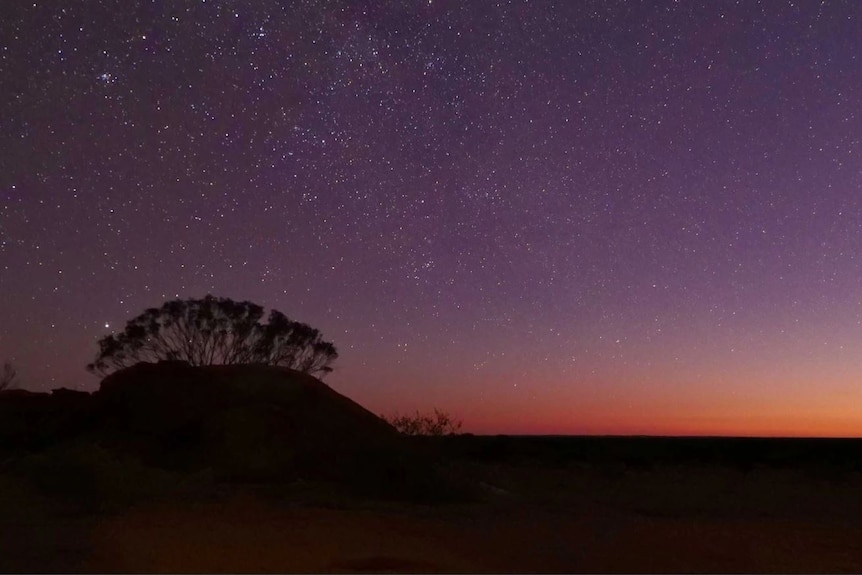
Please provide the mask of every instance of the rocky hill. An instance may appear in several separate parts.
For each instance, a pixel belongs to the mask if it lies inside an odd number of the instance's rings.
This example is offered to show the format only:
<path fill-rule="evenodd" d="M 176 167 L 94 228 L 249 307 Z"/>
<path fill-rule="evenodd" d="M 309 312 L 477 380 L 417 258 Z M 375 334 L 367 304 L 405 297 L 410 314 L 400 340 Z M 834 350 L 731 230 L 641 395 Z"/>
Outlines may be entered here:
<path fill-rule="evenodd" d="M 258 365 L 193 367 L 183 362 L 160 362 L 156 364 L 143 363 L 107 376 L 93 395 L 62 390 L 49 394 L 6 392 L 0 395 L 0 449 L 8 460 L 38 453 L 49 460 L 73 444 L 77 454 L 85 444 L 151 468 L 180 474 L 209 473 L 218 481 L 232 483 L 264 483 L 316 482 L 334 485 L 361 496 L 431 501 L 456 497 L 459 491 L 442 470 L 440 463 L 395 431 L 388 423 L 314 377 L 288 369 Z"/>

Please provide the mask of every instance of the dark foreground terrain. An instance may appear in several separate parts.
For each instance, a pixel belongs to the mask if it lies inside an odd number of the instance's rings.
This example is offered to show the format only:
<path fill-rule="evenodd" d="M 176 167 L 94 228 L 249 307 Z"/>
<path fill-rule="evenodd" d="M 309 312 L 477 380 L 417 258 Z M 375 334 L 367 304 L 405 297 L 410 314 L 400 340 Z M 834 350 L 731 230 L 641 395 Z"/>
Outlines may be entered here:
<path fill-rule="evenodd" d="M 0 571 L 132 572 L 632 572 L 861 572 L 862 562 L 862 441 L 850 440 L 528 437 L 462 437 L 424 441 L 416 448 L 447 464 L 448 472 L 477 487 L 472 500 L 429 504 L 360 497 L 323 482 L 240 483 L 214 479 L 210 474 L 158 474 L 125 462 L 94 461 L 90 480 L 72 486 L 25 480 L 18 474 L 0 476 Z"/>
<path fill-rule="evenodd" d="M 53 393 L 0 392 L 0 572 L 859 572 L 862 565 L 862 440 L 837 440 L 459 436 L 409 439 L 360 405 L 315 378 L 287 369 L 257 365 L 193 367 L 182 362 L 141 363 L 106 377 L 95 394 L 56 389 Z"/>

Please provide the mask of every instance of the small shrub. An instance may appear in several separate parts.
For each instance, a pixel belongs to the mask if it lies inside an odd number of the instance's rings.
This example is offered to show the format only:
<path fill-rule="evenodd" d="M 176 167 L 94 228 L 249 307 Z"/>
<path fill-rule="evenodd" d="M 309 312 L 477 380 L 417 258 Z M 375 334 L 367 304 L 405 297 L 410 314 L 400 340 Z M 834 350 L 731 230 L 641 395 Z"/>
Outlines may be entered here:
<path fill-rule="evenodd" d="M 9 362 L 5 362 L 0 371 L 0 391 L 17 388 L 19 384 L 17 376 L 17 372 L 13 365 Z"/>
<path fill-rule="evenodd" d="M 403 415 L 381 416 L 384 420 L 402 434 L 412 436 L 445 436 L 458 434 L 462 426 L 462 422 L 454 418 L 448 413 L 435 408 L 432 414 L 417 412 L 413 415 Z"/>

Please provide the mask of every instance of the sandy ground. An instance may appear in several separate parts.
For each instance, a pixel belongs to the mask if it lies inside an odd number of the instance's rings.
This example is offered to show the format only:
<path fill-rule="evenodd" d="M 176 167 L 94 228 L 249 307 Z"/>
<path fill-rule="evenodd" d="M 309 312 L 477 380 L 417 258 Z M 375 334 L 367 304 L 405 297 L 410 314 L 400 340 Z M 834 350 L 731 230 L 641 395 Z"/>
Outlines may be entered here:
<path fill-rule="evenodd" d="M 96 529 L 96 551 L 84 564 L 87 571 L 108 572 L 246 572 L 357 572 L 633 572 L 716 572 L 858 572 L 862 566 L 862 530 L 766 519 L 754 521 L 625 517 L 568 517 L 546 512 L 461 510 L 447 518 L 404 513 L 313 509 L 284 510 L 246 500 L 195 509 L 153 509 L 107 521 Z"/>
<path fill-rule="evenodd" d="M 172 572 L 810 572 L 862 572 L 862 480 L 825 478 L 763 470 L 749 473 L 708 470 L 667 470 L 638 472 L 518 470 L 492 470 L 491 475 L 506 492 L 489 503 L 437 507 L 357 503 L 320 506 L 246 492 L 218 500 L 152 505 L 102 517 L 82 516 L 44 509 L 33 495 L 32 512 L 3 517 L 0 532 L 5 549 L 0 562 L 3 571 Z"/>

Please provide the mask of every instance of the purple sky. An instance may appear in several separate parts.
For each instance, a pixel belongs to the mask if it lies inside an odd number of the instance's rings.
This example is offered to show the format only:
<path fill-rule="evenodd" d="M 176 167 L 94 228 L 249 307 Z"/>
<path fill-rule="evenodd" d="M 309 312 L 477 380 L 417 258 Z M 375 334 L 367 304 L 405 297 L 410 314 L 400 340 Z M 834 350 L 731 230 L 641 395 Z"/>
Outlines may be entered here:
<path fill-rule="evenodd" d="M 377 412 L 440 406 L 460 415 L 467 429 L 486 432 L 862 434 L 862 3 L 805 1 L 351 2 L 300 1 L 10 2 L 0 9 L 0 358 L 15 362 L 28 389 L 98 386 L 84 368 L 96 353 L 96 340 L 168 298 L 216 295 L 253 301 L 320 328 L 342 354 L 327 382 Z"/>

